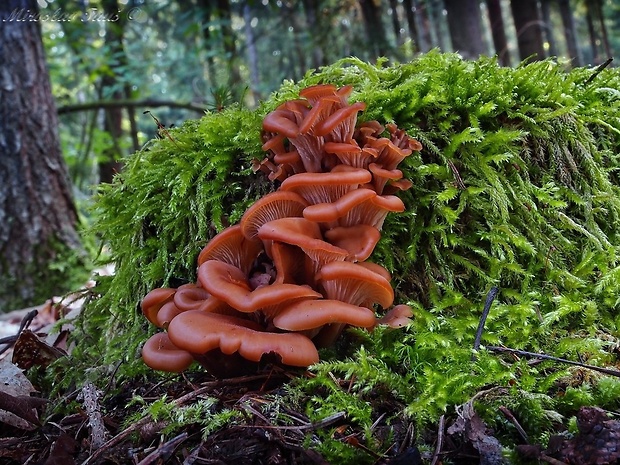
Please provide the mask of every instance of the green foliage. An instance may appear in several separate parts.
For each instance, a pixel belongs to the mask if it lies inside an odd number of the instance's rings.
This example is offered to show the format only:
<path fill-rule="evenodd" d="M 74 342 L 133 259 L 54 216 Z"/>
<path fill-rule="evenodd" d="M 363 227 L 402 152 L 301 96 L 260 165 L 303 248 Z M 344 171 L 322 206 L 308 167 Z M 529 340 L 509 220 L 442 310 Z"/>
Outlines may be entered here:
<path fill-rule="evenodd" d="M 137 349 L 147 336 L 147 323 L 134 309 L 150 288 L 194 279 L 196 255 L 209 238 L 226 225 L 237 221 L 248 205 L 271 185 L 249 169 L 251 158 L 261 158 L 260 124 L 262 116 L 286 99 L 295 98 L 302 87 L 322 82 L 354 86 L 353 99 L 368 103 L 360 119 L 393 122 L 423 143 L 424 149 L 401 164 L 414 186 L 402 195 L 408 209 L 402 215 L 389 215 L 373 260 L 384 263 L 392 272 L 399 302 L 410 302 L 415 314 L 414 323 L 404 331 L 377 330 L 370 334 L 356 333 L 362 344 L 345 359 L 330 359 L 315 366 L 316 378 L 298 385 L 312 394 L 307 411 L 321 417 L 341 410 L 365 430 L 374 421 L 371 396 L 385 392 L 405 405 L 403 413 L 424 426 L 489 386 L 504 387 L 535 436 L 541 437 L 554 420 L 547 412 L 562 405 L 568 418 L 570 409 L 587 402 L 585 387 L 572 379 L 576 371 L 550 364 L 532 365 L 486 352 L 484 345 L 502 345 L 600 364 L 609 364 L 618 332 L 620 199 L 617 156 L 620 151 L 620 73 L 607 69 L 586 85 L 592 70 L 576 69 L 567 73 L 551 60 L 504 69 L 490 58 L 467 63 L 455 55 L 432 52 L 404 65 L 387 66 L 346 59 L 306 76 L 299 82 L 287 82 L 255 112 L 233 107 L 170 131 L 172 138 L 154 141 L 130 159 L 114 184 L 103 189 L 96 203 L 100 218 L 95 226 L 117 266 L 116 275 L 103 284 L 100 298 L 89 305 L 82 329 L 93 345 L 79 347 L 82 355 L 107 363 L 125 361 L 118 373 L 129 376 L 141 370 Z M 502 289 L 487 320 L 480 350 L 473 355 L 472 348 L 484 297 L 492 285 Z M 610 404 L 618 385 L 594 387 L 589 401 Z M 566 389 L 563 403 L 555 398 L 563 376 L 571 379 L 574 402 Z M 351 382 L 346 392 L 330 377 Z M 514 400 L 529 392 L 528 402 Z"/>

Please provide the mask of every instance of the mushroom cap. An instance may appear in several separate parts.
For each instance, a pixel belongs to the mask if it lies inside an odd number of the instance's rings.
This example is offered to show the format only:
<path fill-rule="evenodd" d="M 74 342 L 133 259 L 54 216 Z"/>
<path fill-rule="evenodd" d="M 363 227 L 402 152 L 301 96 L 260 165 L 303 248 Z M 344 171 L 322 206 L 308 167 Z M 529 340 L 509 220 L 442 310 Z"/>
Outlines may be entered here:
<path fill-rule="evenodd" d="M 141 351 L 142 357 L 146 365 L 153 369 L 170 372 L 181 372 L 188 368 L 194 360 L 190 353 L 175 346 L 169 338 L 167 333 L 163 332 L 157 333 L 150 337 L 145 343 Z"/>
<path fill-rule="evenodd" d="M 242 228 L 239 224 L 227 228 L 212 238 L 199 254 L 197 262 L 199 266 L 208 260 L 219 260 L 233 265 L 241 269 L 243 272 L 248 273 L 253 262 L 262 250 L 262 243 L 251 240 L 243 234 Z"/>
<path fill-rule="evenodd" d="M 326 136 L 332 132 L 332 141 L 341 142 L 352 138 L 357 119 L 357 113 L 364 110 L 367 105 L 363 102 L 357 102 L 353 104 L 339 109 L 333 113 L 327 118 L 315 126 L 314 131 L 315 135 L 320 136 Z"/>
<path fill-rule="evenodd" d="M 240 221 L 239 226 L 244 237 L 251 240 L 256 240 L 258 230 L 263 224 L 276 219 L 287 217 L 299 217 L 303 215 L 303 210 L 308 204 L 306 200 L 297 193 L 279 190 L 263 197 L 256 202 L 245 212 Z"/>
<path fill-rule="evenodd" d="M 377 322 L 377 324 L 382 325 L 386 325 L 392 328 L 399 328 L 407 325 L 412 323 L 411 317 L 414 315 L 411 309 L 408 305 L 401 304 L 396 306 L 391 309 L 381 318 Z"/>
<path fill-rule="evenodd" d="M 305 298 L 312 299 L 320 298 L 321 294 L 308 287 L 294 284 L 272 284 L 251 290 L 245 275 L 235 266 L 214 260 L 209 260 L 201 265 L 198 270 L 198 279 L 202 286 L 213 296 L 229 305 L 240 312 L 249 313 L 262 309 L 267 313 L 272 313 L 288 302 Z"/>
<path fill-rule="evenodd" d="M 382 308 L 387 308 L 393 304 L 394 292 L 389 282 L 384 275 L 376 272 L 369 268 L 357 263 L 345 262 L 332 262 L 323 266 L 317 274 L 316 278 L 321 284 L 325 292 L 325 298 L 337 300 L 360 306 L 371 307 L 377 302 Z"/>
<path fill-rule="evenodd" d="M 343 142 L 326 142 L 324 148 L 327 153 L 336 155 L 342 164 L 349 166 L 366 169 L 370 162 L 376 158 L 376 153 L 361 148 L 355 140 Z"/>
<path fill-rule="evenodd" d="M 218 348 L 225 354 L 232 354 L 237 352 L 245 359 L 256 362 L 260 361 L 263 355 L 274 353 L 280 356 L 282 364 L 291 366 L 306 367 L 319 361 L 317 349 L 309 338 L 299 333 L 275 333 L 262 331 L 248 321 L 224 315 L 211 314 L 198 311 L 190 311 L 180 315 L 171 322 L 169 329 L 169 335 L 172 342 L 179 347 L 189 352 L 197 354 L 203 354 Z"/>
<path fill-rule="evenodd" d="M 283 218 L 266 223 L 258 230 L 258 237 L 264 240 L 269 240 L 294 245 L 302 249 L 312 260 L 322 264 L 336 260 L 344 260 L 348 254 L 347 250 L 331 244 L 323 240 L 318 224 L 310 221 L 304 218 L 295 218 Z"/>
<path fill-rule="evenodd" d="M 324 223 L 333 222 L 346 215 L 355 207 L 377 196 L 376 192 L 370 189 L 360 188 L 349 191 L 333 202 L 328 202 L 314 204 L 307 207 L 303 210 L 303 217 L 311 221 L 319 223 Z"/>
<path fill-rule="evenodd" d="M 372 184 L 373 188 L 379 195 L 383 194 L 384 188 L 388 181 L 395 181 L 400 180 L 403 176 L 402 170 L 395 169 L 389 170 L 385 169 L 380 165 L 376 163 L 370 163 L 368 168 L 373 175 L 373 179 Z"/>
<path fill-rule="evenodd" d="M 279 313 L 273 320 L 273 325 L 283 330 L 294 331 L 304 331 L 319 328 L 327 324 L 339 323 L 340 324 L 347 324 L 359 327 L 369 328 L 374 326 L 377 320 L 373 311 L 368 308 L 354 305 L 339 300 L 323 299 L 310 301 L 308 300 L 294 303 L 288 306 Z"/>
<path fill-rule="evenodd" d="M 351 207 L 346 210 L 345 214 L 339 216 L 338 220 L 339 226 L 351 226 L 359 224 L 367 224 L 375 227 L 380 230 L 388 213 L 393 212 L 402 212 L 405 208 L 403 201 L 398 197 L 394 195 L 374 195 L 363 199 L 359 202 L 351 202 Z M 304 211 L 304 217 L 307 217 L 307 210 L 313 206 L 308 206 Z"/>
<path fill-rule="evenodd" d="M 336 201 L 348 192 L 357 188 L 362 184 L 370 182 L 372 178 L 371 173 L 364 169 L 337 170 L 336 172 L 320 173 L 299 173 L 292 176 L 283 181 L 280 187 L 281 191 L 293 192 L 298 194 L 305 199 L 308 204 L 313 205 L 321 203 L 330 203 Z"/>
<path fill-rule="evenodd" d="M 143 299 L 141 303 L 141 308 L 144 315 L 152 324 L 159 325 L 157 318 L 157 314 L 165 303 L 172 301 L 177 290 L 173 288 L 157 288 L 150 291 Z"/>
<path fill-rule="evenodd" d="M 348 259 L 355 261 L 363 261 L 370 257 L 381 236 L 380 231 L 373 226 L 362 224 L 346 227 L 337 227 L 327 230 L 324 234 L 327 241 L 337 247 L 347 250 L 348 254 Z"/>

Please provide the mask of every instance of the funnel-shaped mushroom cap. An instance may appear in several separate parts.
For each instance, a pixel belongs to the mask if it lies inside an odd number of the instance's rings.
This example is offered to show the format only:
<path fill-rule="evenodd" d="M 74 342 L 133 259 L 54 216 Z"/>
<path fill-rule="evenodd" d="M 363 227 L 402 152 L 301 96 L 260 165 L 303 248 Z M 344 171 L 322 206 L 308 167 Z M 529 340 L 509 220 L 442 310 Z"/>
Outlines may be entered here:
<path fill-rule="evenodd" d="M 327 230 L 324 234 L 327 241 L 337 247 L 347 250 L 348 254 L 348 259 L 354 261 L 365 261 L 372 253 L 381 236 L 379 230 L 372 226 L 362 224 L 348 227 L 338 227 Z"/>
<path fill-rule="evenodd" d="M 371 173 L 364 169 L 350 169 L 350 170 L 325 173 L 300 173 L 286 179 L 280 186 L 281 191 L 293 192 L 298 194 L 306 200 L 311 205 L 322 203 L 330 203 L 337 200 L 347 193 L 370 181 L 372 177 Z"/>
<path fill-rule="evenodd" d="M 397 169 L 389 170 L 383 168 L 379 165 L 375 163 L 371 163 L 368 168 L 373 175 L 372 187 L 379 195 L 383 194 L 384 188 L 388 181 L 393 181 L 400 180 L 403 175 L 402 171 Z"/>
<path fill-rule="evenodd" d="M 412 322 L 411 318 L 413 315 L 411 308 L 407 305 L 402 304 L 396 306 L 391 309 L 381 318 L 377 322 L 377 324 L 384 325 L 394 328 L 399 328 L 407 325 Z"/>
<path fill-rule="evenodd" d="M 266 131 L 281 134 L 288 138 L 296 137 L 299 133 L 299 126 L 305 115 L 309 110 L 309 105 L 307 101 L 303 100 L 288 101 L 278 107 L 278 108 L 264 117 L 263 122 L 263 129 Z"/>
<path fill-rule="evenodd" d="M 398 128 L 394 123 L 391 123 L 386 126 L 390 134 L 390 139 L 394 145 L 402 149 L 409 149 L 413 151 L 420 151 L 423 147 L 421 143 L 417 140 L 411 137 L 403 130 Z"/>
<path fill-rule="evenodd" d="M 351 190 L 333 202 L 325 203 L 319 203 L 311 205 L 305 208 L 303 212 L 304 218 L 314 222 L 322 223 L 333 222 L 343 217 L 356 207 L 378 196 L 372 189 L 360 188 L 359 189 Z M 355 224 L 355 223 L 348 222 L 347 226 Z"/>
<path fill-rule="evenodd" d="M 294 192 L 287 192 L 279 190 L 263 197 L 251 206 L 245 213 L 241 219 L 240 224 L 241 231 L 245 237 L 252 240 L 256 240 L 258 230 L 263 224 L 276 219 L 287 217 L 298 217 L 302 216 L 303 210 L 308 204 L 304 198 Z"/>
<path fill-rule="evenodd" d="M 396 168 L 401 161 L 412 153 L 411 149 L 407 148 L 400 148 L 386 138 L 381 138 L 369 143 L 369 146 L 378 149 L 379 154 L 376 163 L 387 170 L 392 170 Z"/>
<path fill-rule="evenodd" d="M 197 262 L 199 266 L 208 260 L 219 260 L 233 265 L 241 269 L 244 273 L 248 273 L 253 262 L 262 250 L 262 246 L 259 242 L 251 240 L 244 235 L 242 230 L 241 225 L 235 225 L 225 229 L 210 240 L 208 244 L 204 247 L 199 255 Z"/>
<path fill-rule="evenodd" d="M 320 298 L 321 294 L 306 286 L 301 286 L 293 284 L 274 284 L 260 287 L 252 291 L 245 276 L 237 267 L 218 261 L 211 260 L 202 264 L 198 270 L 198 279 L 202 286 L 216 298 L 223 301 L 240 312 L 249 313 L 262 309 L 271 314 L 278 308 L 290 302 L 305 298 Z"/>
<path fill-rule="evenodd" d="M 334 96 L 338 90 L 336 86 L 332 84 L 317 84 L 319 85 L 310 86 L 299 91 L 300 97 L 307 99 L 311 105 L 315 105 L 321 98 L 326 97 Z"/>
<path fill-rule="evenodd" d="M 170 340 L 180 348 L 195 354 L 204 354 L 219 347 L 222 353 L 230 355 L 237 352 L 245 359 L 256 362 L 260 361 L 263 355 L 274 353 L 279 355 L 283 364 L 291 366 L 305 367 L 317 362 L 319 358 L 316 348 L 310 339 L 300 333 L 274 333 L 262 331 L 249 321 L 223 315 L 212 314 L 198 311 L 190 311 L 180 315 L 171 322 L 169 329 Z"/>
<path fill-rule="evenodd" d="M 199 309 L 203 305 L 204 301 L 210 297 L 210 294 L 203 288 L 194 283 L 188 283 L 190 284 L 185 284 L 179 287 L 174 295 L 174 304 L 183 311 Z"/>
<path fill-rule="evenodd" d="M 365 224 L 373 226 L 380 230 L 388 213 L 393 212 L 402 212 L 406 208 L 403 202 L 399 197 L 392 195 L 375 195 L 363 198 L 361 202 L 351 202 L 351 208 L 347 209 L 345 214 L 339 216 L 338 220 L 339 226 L 351 226 L 359 224 Z M 308 217 L 308 209 L 314 206 L 309 206 L 304 211 L 304 217 Z M 358 189 L 361 191 L 365 189 Z"/>
<path fill-rule="evenodd" d="M 320 136 L 329 136 L 328 139 L 335 142 L 343 142 L 352 139 L 357 119 L 357 113 L 365 109 L 367 104 L 361 102 L 357 102 L 353 104 L 339 109 L 333 113 L 327 118 L 315 126 L 314 131 L 315 135 Z"/>
<path fill-rule="evenodd" d="M 357 306 L 372 307 L 376 302 L 385 309 L 393 304 L 394 293 L 389 281 L 384 276 L 356 263 L 346 262 L 331 262 L 321 268 L 316 277 L 324 289 L 326 298 L 343 301 Z"/>
<path fill-rule="evenodd" d="M 157 288 L 150 291 L 143 299 L 141 303 L 141 308 L 143 313 L 152 324 L 159 325 L 157 318 L 158 313 L 164 304 L 173 300 L 176 289 L 170 288 Z"/>
<path fill-rule="evenodd" d="M 300 248 L 314 261 L 322 264 L 337 260 L 344 260 L 348 254 L 347 250 L 331 244 L 323 240 L 318 224 L 310 221 L 304 218 L 282 218 L 265 224 L 258 230 L 258 237 L 264 240 L 270 240 L 288 244 L 294 245 Z"/>
<path fill-rule="evenodd" d="M 170 372 L 181 372 L 188 368 L 193 361 L 192 355 L 187 351 L 180 349 L 171 342 L 167 333 L 157 333 L 149 338 L 145 343 L 142 350 L 142 357 L 145 363 L 152 369 Z"/>
<path fill-rule="evenodd" d="M 273 325 L 283 330 L 294 331 L 304 331 L 322 327 L 323 325 L 336 323 L 343 324 L 347 324 L 358 327 L 370 328 L 376 324 L 376 318 L 374 312 L 368 308 L 356 306 L 339 300 L 322 299 L 320 300 L 309 300 L 297 302 L 283 309 L 273 320 Z"/>
<path fill-rule="evenodd" d="M 344 142 L 327 142 L 324 146 L 326 152 L 337 156 L 341 163 L 345 165 L 360 168 L 367 168 L 370 162 L 374 161 L 377 155 L 376 151 L 363 150 L 355 140 Z"/>

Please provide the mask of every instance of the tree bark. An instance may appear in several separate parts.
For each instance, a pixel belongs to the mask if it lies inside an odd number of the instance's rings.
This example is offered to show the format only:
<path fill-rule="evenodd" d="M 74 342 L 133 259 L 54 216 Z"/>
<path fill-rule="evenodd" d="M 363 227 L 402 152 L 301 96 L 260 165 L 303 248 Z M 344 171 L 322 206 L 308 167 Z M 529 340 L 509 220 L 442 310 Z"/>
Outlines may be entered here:
<path fill-rule="evenodd" d="M 122 107 L 111 107 L 104 110 L 103 128 L 111 137 L 112 145 L 103 152 L 103 159 L 99 164 L 99 177 L 101 183 L 111 183 L 115 174 L 119 172 L 121 168 L 120 160 L 123 154 L 121 148 L 120 140 L 123 134 L 123 118 Z M 102 80 L 102 93 L 106 99 L 121 100 L 125 98 L 124 92 L 119 85 L 115 67 L 125 65 L 126 59 L 123 43 L 123 33 L 124 21 L 119 18 L 119 20 L 106 22 L 106 31 L 105 40 L 110 56 L 116 58 L 118 65 L 111 65 L 111 72 L 103 75 Z M 107 17 L 113 17 L 120 9 L 118 0 L 104 0 L 102 4 L 104 12 Z"/>
<path fill-rule="evenodd" d="M 17 21 L 10 18 L 16 13 L 28 11 L 38 15 L 37 0 L 4 0 L 0 5 L 0 122 L 0 227 L 0 312 L 39 303 L 57 293 L 66 291 L 66 276 L 62 276 L 62 270 L 50 270 L 50 265 L 64 253 L 82 250 L 76 228 L 78 221 L 57 132 L 58 121 L 47 69 L 38 21 Z"/>
<path fill-rule="evenodd" d="M 481 24 L 479 4 L 479 0 L 444 0 L 444 4 L 447 11 L 447 16 L 450 35 L 454 52 L 457 51 L 466 59 L 476 59 L 485 52 Z"/>
<path fill-rule="evenodd" d="M 417 6 L 415 0 L 403 0 L 403 7 L 405 11 L 405 15 L 408 27 L 410 39 L 413 41 L 413 45 L 412 49 L 415 54 L 421 51 L 420 40 L 418 29 L 416 24 L 416 20 Z"/>
<path fill-rule="evenodd" d="M 383 25 L 380 6 L 376 4 L 373 0 L 358 0 L 361 8 L 367 36 L 368 40 L 368 45 L 374 58 L 387 55 L 388 47 L 385 29 Z"/>
<path fill-rule="evenodd" d="M 568 54 L 574 67 L 582 66 L 582 59 L 577 43 L 576 36 L 576 31 L 574 23 L 574 20 L 569 0 L 558 0 L 559 9 L 562 20 L 565 39 L 566 41 Z"/>
<path fill-rule="evenodd" d="M 548 45 L 549 43 L 548 55 L 552 57 L 556 57 L 559 55 L 556 41 L 551 20 L 551 0 L 541 0 L 541 7 L 542 23 L 544 26 L 544 35 L 547 40 Z"/>
<path fill-rule="evenodd" d="M 500 0 L 487 0 L 486 3 L 489 16 L 491 30 L 494 47 L 500 64 L 504 66 L 510 66 L 511 62 L 505 30 L 505 27 L 503 19 Z"/>
<path fill-rule="evenodd" d="M 511 9 L 517 33 L 517 39 L 520 59 L 541 60 L 545 58 L 545 52 L 543 43 L 542 22 L 539 11 L 537 0 L 511 0 Z"/>

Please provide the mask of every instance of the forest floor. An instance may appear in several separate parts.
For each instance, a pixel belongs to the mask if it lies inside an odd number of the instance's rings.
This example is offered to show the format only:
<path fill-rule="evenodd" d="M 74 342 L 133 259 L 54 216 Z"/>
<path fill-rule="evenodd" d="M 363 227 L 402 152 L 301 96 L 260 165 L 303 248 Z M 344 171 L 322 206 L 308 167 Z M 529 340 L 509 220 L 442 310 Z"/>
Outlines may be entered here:
<path fill-rule="evenodd" d="M 521 434 L 521 443 L 511 453 L 493 434 L 473 408 L 474 399 L 456 409 L 453 415 L 444 417 L 428 431 L 414 431 L 412 422 L 402 415 L 402 420 L 394 420 L 394 412 L 402 411 L 406 407 L 387 393 L 378 393 L 375 399 L 378 415 L 371 434 L 389 446 L 381 452 L 369 446 L 368 431 L 363 431 L 342 411 L 313 423 L 305 413 L 287 405 L 278 407 L 278 418 L 265 414 L 265 408 L 293 377 L 313 375 L 270 367 L 251 375 L 227 379 L 216 379 L 205 373 L 200 373 L 128 383 L 111 396 L 87 382 L 78 390 L 55 394 L 65 405 L 75 405 L 61 413 L 49 413 L 54 402 L 32 384 L 29 370 L 40 370 L 60 355 L 70 357 L 71 349 L 66 344 L 70 323 L 52 335 L 50 330 L 60 317 L 74 317 L 81 309 L 81 299 L 52 299 L 37 307 L 15 311 L 0 316 L 0 464 L 84 465 L 95 464 L 238 464 L 338 464 L 351 462 L 329 459 L 318 451 L 319 431 L 328 431 L 331 437 L 363 458 L 358 462 L 380 465 L 457 464 L 482 463 L 491 464 L 510 463 L 518 456 L 520 463 L 583 464 L 619 463 L 620 457 L 620 420 L 611 418 L 603 410 L 592 407 L 582 409 L 577 416 L 578 434 L 569 435 L 565 430 L 551 437 L 546 447 L 528 443 L 527 436 L 510 411 L 502 412 Z M 136 397 L 152 404 L 162 399 L 172 408 L 186 407 L 208 399 L 216 399 L 220 406 L 242 414 L 225 427 L 214 427 L 210 435 L 204 435 L 205 424 L 199 420 L 191 421 L 173 434 L 164 434 L 167 423 L 150 415 L 140 415 L 140 405 L 129 402 Z M 350 380 L 334 379 L 345 389 Z M 111 380 L 101 380 L 100 386 L 110 385 Z M 392 417 L 389 426 L 384 419 Z"/>

